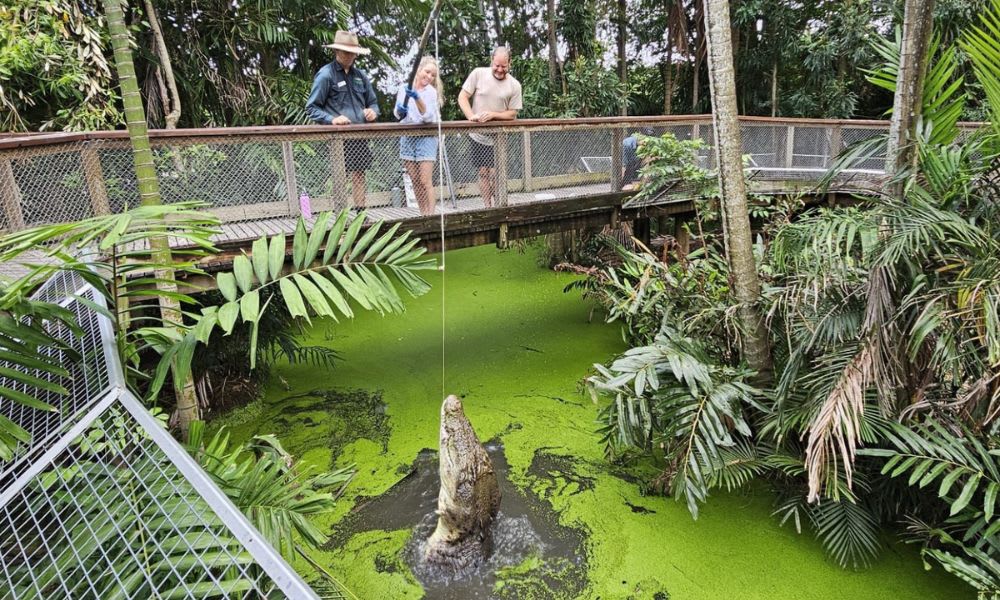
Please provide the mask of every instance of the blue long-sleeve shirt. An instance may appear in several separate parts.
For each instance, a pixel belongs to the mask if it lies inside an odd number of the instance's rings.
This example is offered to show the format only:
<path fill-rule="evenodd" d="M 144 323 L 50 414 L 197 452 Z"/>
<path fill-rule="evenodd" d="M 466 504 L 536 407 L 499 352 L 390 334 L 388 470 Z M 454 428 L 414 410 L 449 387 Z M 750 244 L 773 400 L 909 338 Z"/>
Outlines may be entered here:
<path fill-rule="evenodd" d="M 346 116 L 353 123 L 365 123 L 364 108 L 370 108 L 379 116 L 379 110 L 376 95 L 370 80 L 366 73 L 357 67 L 353 67 L 347 73 L 338 62 L 334 61 L 321 68 L 314 78 L 311 92 L 306 105 L 306 113 L 314 121 L 321 124 L 331 124 L 334 118 L 341 115 Z"/>

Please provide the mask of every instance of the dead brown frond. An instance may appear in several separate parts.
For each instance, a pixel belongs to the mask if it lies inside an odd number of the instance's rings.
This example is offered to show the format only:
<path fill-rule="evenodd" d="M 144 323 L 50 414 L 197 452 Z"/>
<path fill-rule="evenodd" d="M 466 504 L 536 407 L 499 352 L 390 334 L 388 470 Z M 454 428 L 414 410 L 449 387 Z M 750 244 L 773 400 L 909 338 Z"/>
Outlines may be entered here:
<path fill-rule="evenodd" d="M 865 392 L 872 383 L 875 373 L 875 349 L 870 339 L 846 366 L 833 389 L 823 404 L 809 429 L 809 436 L 805 460 L 809 483 L 808 502 L 818 501 L 822 485 L 831 462 L 835 465 L 842 462 L 848 486 L 852 485 L 852 471 L 864 410 Z"/>

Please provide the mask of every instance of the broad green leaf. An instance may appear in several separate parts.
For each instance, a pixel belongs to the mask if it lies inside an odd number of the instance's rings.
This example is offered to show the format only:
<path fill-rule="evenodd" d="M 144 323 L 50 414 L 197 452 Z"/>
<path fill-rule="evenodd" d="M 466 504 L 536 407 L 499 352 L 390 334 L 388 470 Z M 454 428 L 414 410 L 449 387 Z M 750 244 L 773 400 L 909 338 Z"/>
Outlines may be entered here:
<path fill-rule="evenodd" d="M 351 250 L 359 232 L 365 221 L 364 211 L 354 217 L 343 238 L 339 246 L 335 262 L 341 263 L 349 250 Z"/>
<path fill-rule="evenodd" d="M 310 275 L 312 279 L 320 289 L 330 300 L 341 313 L 349 318 L 353 317 L 353 313 L 347 301 L 333 283 L 328 279 L 318 272 L 312 271 Z M 336 319 L 336 314 L 331 315 Z"/>
<path fill-rule="evenodd" d="M 239 314 L 240 304 L 234 301 L 230 301 L 223 305 L 218 312 L 218 321 L 219 325 L 227 335 L 231 333 L 234 327 L 237 318 Z"/>
<path fill-rule="evenodd" d="M 238 294 L 235 276 L 229 272 L 218 273 L 216 279 L 218 288 L 220 292 L 227 301 L 232 301 L 236 300 Z"/>
<path fill-rule="evenodd" d="M 309 237 L 303 262 L 303 267 L 306 268 L 314 261 L 320 246 L 323 242 L 327 229 L 327 225 L 331 215 L 329 212 L 323 212 L 315 221 Z"/>
<path fill-rule="evenodd" d="M 984 495 L 984 516 L 986 521 L 992 520 L 994 513 L 996 499 L 998 491 L 1000 491 L 1000 485 L 996 482 L 990 482 Z"/>
<path fill-rule="evenodd" d="M 259 291 L 255 290 L 244 295 L 240 301 L 240 312 L 242 317 L 245 322 L 255 323 L 259 318 Z"/>
<path fill-rule="evenodd" d="M 309 316 L 300 293 L 295 284 L 287 278 L 283 278 L 279 280 L 280 288 L 287 308 L 290 314 L 294 317 L 303 317 L 310 322 Z"/>
<path fill-rule="evenodd" d="M 243 293 L 249 292 L 253 286 L 253 268 L 250 259 L 244 254 L 235 257 L 233 261 L 233 270 L 235 277 L 240 289 Z"/>
<path fill-rule="evenodd" d="M 304 220 L 300 217 L 297 224 L 293 239 L 293 269 L 297 271 L 302 269 L 308 240 L 307 233 L 305 227 Z"/>
<path fill-rule="evenodd" d="M 268 254 L 268 266 L 271 279 L 277 279 L 281 274 L 282 267 L 284 263 L 286 246 L 284 234 L 278 234 L 271 238 Z"/>
<path fill-rule="evenodd" d="M 50 412 L 58 412 L 57 408 L 53 406 L 19 390 L 14 390 L 0 384 L 0 396 L 9 398 L 18 403 L 33 409 Z"/>
<path fill-rule="evenodd" d="M 261 285 L 266 284 L 269 279 L 269 260 L 267 238 L 263 236 L 254 241 L 252 247 L 252 255 L 253 269 L 256 276 Z"/>
<path fill-rule="evenodd" d="M 953 516 L 965 508 L 971 500 L 977 488 L 982 475 L 978 473 L 967 481 L 961 493 L 956 501 L 951 505 L 950 515 Z"/>
<path fill-rule="evenodd" d="M 391 240 L 395 239 L 395 235 L 402 223 L 397 222 L 377 240 L 370 246 L 362 259 L 364 263 L 381 253 L 381 251 Z"/>
<path fill-rule="evenodd" d="M 352 249 L 349 259 L 351 261 L 355 261 L 366 248 L 368 248 L 372 241 L 378 233 L 382 225 L 382 220 L 369 227 L 368 229 L 357 242 Z"/>
<path fill-rule="evenodd" d="M 296 273 L 293 277 L 302 294 L 315 313 L 320 316 L 328 316 L 333 315 L 325 296 L 308 278 Z"/>
<path fill-rule="evenodd" d="M 339 249 L 344 230 L 351 212 L 345 208 L 338 216 L 328 235 L 322 261 L 324 265 L 329 264 L 335 252 Z"/>
<path fill-rule="evenodd" d="M 943 498 L 947 495 L 951 487 L 954 483 L 962 474 L 968 472 L 962 468 L 956 468 L 943 478 L 939 488 L 938 495 Z"/>

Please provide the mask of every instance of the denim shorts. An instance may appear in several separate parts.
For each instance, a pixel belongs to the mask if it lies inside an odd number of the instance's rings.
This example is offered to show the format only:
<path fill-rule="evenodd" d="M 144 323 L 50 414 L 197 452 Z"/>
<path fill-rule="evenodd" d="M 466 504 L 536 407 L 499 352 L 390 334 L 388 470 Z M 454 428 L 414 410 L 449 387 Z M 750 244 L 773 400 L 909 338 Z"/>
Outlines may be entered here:
<path fill-rule="evenodd" d="M 418 162 L 423 161 L 435 161 L 437 157 L 438 141 L 437 137 L 431 136 L 402 136 L 400 139 L 400 156 L 402 160 Z"/>

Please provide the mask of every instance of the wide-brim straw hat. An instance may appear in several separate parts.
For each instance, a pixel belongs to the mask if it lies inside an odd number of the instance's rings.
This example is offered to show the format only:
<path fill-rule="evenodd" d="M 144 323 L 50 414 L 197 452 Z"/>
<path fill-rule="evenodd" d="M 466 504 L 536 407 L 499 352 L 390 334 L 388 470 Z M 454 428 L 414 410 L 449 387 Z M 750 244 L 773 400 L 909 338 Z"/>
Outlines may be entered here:
<path fill-rule="evenodd" d="M 359 45 L 357 36 L 353 33 L 340 30 L 336 32 L 334 42 L 330 44 L 323 45 L 324 48 L 331 48 L 355 54 L 365 55 L 370 54 L 370 50 Z"/>

